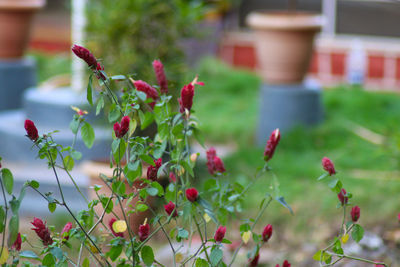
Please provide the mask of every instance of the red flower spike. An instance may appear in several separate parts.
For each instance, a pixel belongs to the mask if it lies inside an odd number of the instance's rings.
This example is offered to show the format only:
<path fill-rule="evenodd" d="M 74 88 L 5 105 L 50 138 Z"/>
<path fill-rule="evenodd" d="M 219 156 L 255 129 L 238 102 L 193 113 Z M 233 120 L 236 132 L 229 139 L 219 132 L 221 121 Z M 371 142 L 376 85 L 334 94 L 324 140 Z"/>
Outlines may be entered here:
<path fill-rule="evenodd" d="M 172 216 L 173 217 L 177 217 L 178 215 L 176 208 L 175 210 L 175 205 L 171 200 L 168 204 L 164 205 L 165 212 L 170 216 L 174 210 L 174 212 Z"/>
<path fill-rule="evenodd" d="M 32 141 L 36 141 L 39 137 L 38 135 L 38 131 L 33 121 L 26 119 L 24 125 L 24 127 L 26 131 L 27 135 Z"/>
<path fill-rule="evenodd" d="M 71 49 L 75 55 L 82 59 L 87 63 L 89 67 L 93 67 L 96 68 L 97 66 L 97 61 L 93 54 L 87 49 L 86 48 L 75 44 L 76 45 L 73 45 Z"/>
<path fill-rule="evenodd" d="M 337 194 L 339 201 L 340 201 L 342 205 L 344 205 L 348 203 L 348 197 L 346 195 L 347 193 L 345 189 L 343 188 L 342 188 L 338 195 Z"/>
<path fill-rule="evenodd" d="M 162 164 L 162 160 L 161 158 L 157 160 L 154 160 L 155 166 L 150 165 L 147 170 L 147 179 L 149 180 L 156 181 L 157 179 L 157 173 Z"/>
<path fill-rule="evenodd" d="M 194 188 L 190 188 L 186 190 L 186 198 L 191 202 L 195 202 L 197 200 L 198 196 L 198 191 Z"/>
<path fill-rule="evenodd" d="M 267 142 L 264 152 L 264 160 L 267 162 L 273 157 L 275 150 L 280 140 L 280 133 L 279 129 L 275 129 L 271 134 Z"/>
<path fill-rule="evenodd" d="M 282 267 L 289 267 L 292 265 L 286 260 L 285 260 L 282 265 Z"/>
<path fill-rule="evenodd" d="M 258 263 L 260 255 L 258 254 L 253 257 L 255 258 L 249 259 L 249 265 L 250 267 L 254 267 L 258 266 Z"/>
<path fill-rule="evenodd" d="M 154 60 L 152 64 L 153 66 L 154 71 L 156 75 L 157 80 L 160 87 L 160 90 L 162 94 L 167 94 L 168 92 L 168 85 L 166 77 L 164 70 L 164 67 L 161 61 L 159 60 Z"/>
<path fill-rule="evenodd" d="M 60 234 L 61 238 L 65 240 L 65 241 L 69 240 L 69 233 L 72 228 L 72 223 L 70 222 L 68 222 L 64 227 Z"/>
<path fill-rule="evenodd" d="M 155 101 L 159 98 L 159 97 L 158 93 L 156 89 L 145 82 L 141 80 L 138 80 L 133 82 L 134 85 L 137 90 L 145 93 L 147 97 L 152 99 Z M 153 102 L 149 104 L 152 108 L 154 108 L 155 102 L 154 102 Z"/>
<path fill-rule="evenodd" d="M 351 217 L 353 222 L 357 222 L 360 217 L 360 207 L 358 206 L 354 206 L 351 211 Z"/>
<path fill-rule="evenodd" d="M 329 159 L 329 158 L 325 157 L 322 160 L 322 165 L 324 170 L 328 172 L 330 176 L 336 174 L 336 173 L 333 162 Z"/>
<path fill-rule="evenodd" d="M 114 132 L 116 137 L 119 138 L 123 138 L 123 137 L 129 130 L 130 119 L 129 116 L 125 116 L 121 119 L 121 123 L 116 122 L 114 125 Z"/>
<path fill-rule="evenodd" d="M 214 240 L 217 242 L 222 242 L 222 241 L 224 238 L 226 231 L 226 227 L 222 226 L 220 226 L 216 231 L 214 236 Z"/>
<path fill-rule="evenodd" d="M 193 104 L 194 90 L 194 85 L 192 84 L 188 84 L 183 87 L 181 91 L 181 96 L 178 100 L 178 101 L 180 105 L 180 111 L 181 113 L 185 113 L 185 110 L 188 110 L 190 112 L 191 109 Z"/>
<path fill-rule="evenodd" d="M 36 228 L 32 228 L 32 230 L 34 230 L 38 236 L 42 241 L 44 246 L 47 246 L 52 244 L 53 242 L 53 238 L 52 240 L 50 232 L 49 230 L 44 222 L 40 219 L 35 217 L 33 221 L 30 223 Z"/>
<path fill-rule="evenodd" d="M 174 183 L 175 183 L 177 179 L 176 178 L 175 174 L 172 172 L 170 172 L 169 177 L 171 182 Z"/>
<path fill-rule="evenodd" d="M 264 242 L 268 242 L 268 241 L 271 237 L 272 236 L 273 228 L 271 224 L 268 224 L 264 229 L 262 233 L 262 237 Z"/>
<path fill-rule="evenodd" d="M 139 236 L 140 241 L 143 241 L 147 239 L 150 233 L 150 225 L 146 223 L 144 224 L 139 226 L 138 236 Z"/>
<path fill-rule="evenodd" d="M 112 218 L 109 222 L 109 228 L 114 236 L 117 237 L 124 237 L 124 234 L 122 232 L 118 233 L 115 232 L 113 228 L 114 221 L 115 223 L 117 220 L 116 218 Z"/>
<path fill-rule="evenodd" d="M 21 249 L 22 242 L 21 235 L 22 234 L 18 233 L 17 238 L 13 244 L 11 248 L 17 251 L 20 251 Z"/>
<path fill-rule="evenodd" d="M 214 167 L 215 171 L 222 173 L 224 173 L 226 170 L 224 166 L 224 164 L 222 160 L 217 156 L 215 156 L 213 160 L 214 162 Z"/>

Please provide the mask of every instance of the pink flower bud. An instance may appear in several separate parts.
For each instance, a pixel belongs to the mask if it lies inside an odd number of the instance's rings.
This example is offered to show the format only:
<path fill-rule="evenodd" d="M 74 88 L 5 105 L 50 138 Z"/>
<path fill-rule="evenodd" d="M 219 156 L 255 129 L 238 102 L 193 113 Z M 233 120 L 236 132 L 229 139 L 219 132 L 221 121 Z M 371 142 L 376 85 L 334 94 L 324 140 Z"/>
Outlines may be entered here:
<path fill-rule="evenodd" d="M 271 134 L 267 142 L 264 152 L 264 160 L 267 162 L 273 157 L 275 150 L 280 140 L 280 133 L 279 129 L 275 129 Z"/>
<path fill-rule="evenodd" d="M 39 137 L 38 135 L 38 131 L 33 121 L 26 119 L 25 122 L 24 127 L 26 131 L 27 135 L 32 141 L 36 141 Z"/>
<path fill-rule="evenodd" d="M 143 241 L 147 239 L 150 233 L 150 225 L 146 223 L 144 224 L 139 226 L 138 236 L 139 236 L 140 241 Z"/>
<path fill-rule="evenodd" d="M 322 160 L 322 165 L 325 171 L 326 171 L 330 174 L 329 175 L 337 174 L 336 173 L 333 162 L 328 158 L 326 157 L 325 156 Z"/>
<path fill-rule="evenodd" d="M 147 170 L 147 179 L 154 181 L 158 180 L 157 179 L 157 174 L 159 169 L 162 165 L 162 160 L 161 158 L 157 160 L 154 160 L 155 166 L 150 165 Z"/>
<path fill-rule="evenodd" d="M 249 259 L 249 265 L 250 267 L 254 267 L 258 266 L 259 257 L 260 257 L 259 253 L 256 253 L 258 254 L 253 257 L 254 258 Z"/>
<path fill-rule="evenodd" d="M 207 167 L 210 174 L 213 175 L 217 172 L 222 173 L 226 171 L 223 161 L 217 156 L 216 155 L 216 150 L 212 147 L 206 151 L 207 159 Z"/>
<path fill-rule="evenodd" d="M 21 235 L 22 234 L 18 233 L 17 237 L 11 248 L 17 251 L 20 251 L 21 249 L 22 242 Z"/>
<path fill-rule="evenodd" d="M 282 265 L 282 267 L 289 267 L 292 265 L 286 260 L 285 260 Z"/>
<path fill-rule="evenodd" d="M 214 236 L 214 240 L 217 242 L 222 242 L 222 241 L 224 238 L 226 231 L 226 227 L 222 226 L 220 226 L 216 231 Z"/>
<path fill-rule="evenodd" d="M 156 75 L 157 80 L 160 87 L 160 90 L 162 94 L 167 94 L 168 92 L 168 85 L 166 77 L 164 70 L 164 67 L 161 61 L 159 60 L 154 60 L 152 64 L 153 66 L 154 71 Z"/>
<path fill-rule="evenodd" d="M 222 160 L 217 156 L 215 156 L 214 159 L 214 165 L 215 171 L 222 173 L 224 173 L 226 170 L 224 166 L 224 164 Z"/>
<path fill-rule="evenodd" d="M 72 223 L 70 222 L 68 222 L 64 227 L 60 234 L 61 238 L 63 238 L 65 241 L 69 240 L 69 233 L 72 228 Z"/>
<path fill-rule="evenodd" d="M 33 221 L 30 223 L 36 228 L 32 228 L 32 230 L 34 230 L 38 236 L 42 241 L 44 246 L 47 246 L 52 244 L 53 242 L 53 238 L 52 240 L 50 232 L 49 230 L 44 222 L 40 219 L 35 217 Z"/>
<path fill-rule="evenodd" d="M 175 205 L 171 200 L 168 204 L 164 205 L 165 212 L 170 216 L 172 213 L 173 212 L 174 212 L 172 216 L 173 217 L 177 217 L 178 215 L 177 210 L 175 210 Z"/>
<path fill-rule="evenodd" d="M 97 61 L 93 54 L 87 49 L 84 47 L 77 45 L 73 45 L 71 49 L 75 55 L 82 59 L 87 63 L 89 67 L 97 67 Z"/>
<path fill-rule="evenodd" d="M 262 233 L 262 237 L 264 242 L 268 242 L 268 241 L 271 237 L 272 236 L 273 228 L 271 224 L 268 224 L 264 229 Z"/>
<path fill-rule="evenodd" d="M 195 202 L 197 200 L 198 196 L 198 191 L 194 188 L 190 188 L 186 190 L 186 195 L 187 199 L 191 202 Z"/>
<path fill-rule="evenodd" d="M 185 112 L 185 108 L 186 109 L 190 112 L 191 109 L 193 104 L 194 90 L 194 85 L 190 83 L 184 86 L 181 91 L 181 96 L 178 100 L 178 101 L 180 105 L 180 112 L 183 113 Z"/>
<path fill-rule="evenodd" d="M 344 205 L 348 203 L 348 197 L 346 196 L 347 194 L 346 190 L 343 188 L 342 188 L 338 195 L 338 198 L 342 205 Z"/>
<path fill-rule="evenodd" d="M 358 206 L 354 206 L 351 211 L 351 215 L 352 219 L 353 222 L 357 222 L 360 217 L 360 207 Z"/>
<path fill-rule="evenodd" d="M 114 236 L 117 237 L 124 237 L 124 234 L 121 232 L 118 233 L 114 231 L 113 226 L 114 222 L 118 221 L 117 220 L 116 218 L 112 218 L 109 222 L 108 227 L 109 225 L 109 228 Z"/>

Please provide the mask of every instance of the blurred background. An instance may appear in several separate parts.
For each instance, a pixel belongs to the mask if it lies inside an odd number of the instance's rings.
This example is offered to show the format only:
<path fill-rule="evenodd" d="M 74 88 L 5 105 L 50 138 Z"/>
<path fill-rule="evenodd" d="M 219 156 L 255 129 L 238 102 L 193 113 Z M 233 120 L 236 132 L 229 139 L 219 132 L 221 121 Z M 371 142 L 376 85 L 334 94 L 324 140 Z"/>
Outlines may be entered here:
<path fill-rule="evenodd" d="M 23 118 L 34 116 L 45 129 L 58 129 L 66 133 L 73 112 L 69 107 L 77 99 L 70 92 L 78 93 L 86 91 L 87 75 L 83 66 L 71 56 L 70 49 L 72 43 L 84 44 L 101 60 L 108 75 L 131 74 L 135 77 L 156 84 L 151 63 L 154 59 L 162 59 L 171 88 L 176 88 L 175 94 L 197 74 L 206 86 L 196 89 L 194 104 L 195 116 L 199 118 L 208 146 L 215 146 L 222 156 L 232 180 L 245 184 L 262 162 L 263 148 L 270 128 L 283 127 L 281 142 L 271 163 L 280 180 L 282 193 L 295 212 L 294 217 L 277 204 L 273 204 L 260 225 L 271 223 L 276 230 L 271 243 L 259 261 L 266 266 L 272 266 L 286 258 L 293 262 L 293 266 L 315 266 L 311 256 L 338 232 L 341 220 L 340 210 L 336 208 L 337 198 L 325 183 L 315 181 L 322 173 L 321 160 L 325 155 L 332 159 L 346 190 L 353 193 L 352 202 L 361 207 L 361 223 L 367 231 L 361 245 L 349 242 L 346 248 L 348 252 L 375 260 L 383 260 L 393 266 L 400 266 L 400 225 L 397 216 L 400 212 L 400 94 L 400 26 L 400 2 L 385 0 L 165 0 L 49 0 L 36 14 L 30 22 L 31 31 L 23 47 L 23 54 L 8 56 L 0 53 L 0 88 L 1 92 L 0 111 L 0 154 L 22 183 L 27 179 L 41 180 L 50 190 L 55 186 L 44 165 L 31 167 L 30 158 L 21 156 L 30 146 L 23 137 Z M 296 67 L 302 74 L 300 78 L 292 80 L 270 78 L 268 74 L 276 71 L 265 67 L 274 54 L 292 55 L 294 48 L 282 51 L 277 48 L 284 46 L 260 38 L 267 38 L 267 29 L 276 31 L 289 23 L 281 16 L 259 19 L 259 25 L 249 25 L 249 14 L 264 11 L 258 14 L 309 14 L 317 16 L 307 21 L 300 32 L 310 32 L 308 48 L 301 56 L 308 55 Z M 266 176 L 257 183 L 243 207 L 244 212 L 250 216 L 257 212 L 258 201 L 268 189 L 270 177 Z M 48 216 L 46 203 L 33 196 L 23 204 L 28 221 L 34 210 Z M 33 76 L 18 88 L 11 89 L 16 83 L 7 82 L 14 75 L 20 78 L 23 72 Z M 199 187 L 208 175 L 204 164 L 199 162 L 197 172 Z M 91 184 L 85 172 L 76 170 L 80 185 L 87 187 Z M 47 117 L 57 107 L 66 119 L 61 122 Z M 1 13 L 12 14 L 0 6 L 0 26 L 9 27 L 11 21 L 2 19 Z M 267 112 L 272 100 L 278 102 L 281 111 Z M 271 62 L 286 72 L 289 60 Z M 282 37 L 284 45 L 298 42 L 294 37 Z M 272 55 L 267 56 L 259 52 L 268 45 Z M 231 230 L 231 239 L 240 238 L 240 232 Z M 236 229 L 241 219 L 236 218 L 236 223 L 227 228 Z M 63 219 L 61 214 L 58 220 L 51 223 L 62 225 Z M 85 160 L 93 160 L 95 152 L 89 153 Z M 343 262 L 342 266 L 367 266 Z M 70 186 L 73 200 L 72 186 L 65 177 L 65 187 Z M 195 145 L 194 150 L 204 154 L 203 150 Z M 304 92 L 305 100 L 300 100 L 299 92 Z M 99 134 L 106 142 L 110 136 Z M 70 136 L 64 136 L 63 142 L 70 140 Z M 0 30 L 0 42 L 5 39 Z M 294 107 L 294 113 L 284 113 Z M 73 100 L 56 102 L 61 98 Z M 296 20 L 294 28 L 300 27 Z M 286 28 L 285 32 L 295 32 Z"/>

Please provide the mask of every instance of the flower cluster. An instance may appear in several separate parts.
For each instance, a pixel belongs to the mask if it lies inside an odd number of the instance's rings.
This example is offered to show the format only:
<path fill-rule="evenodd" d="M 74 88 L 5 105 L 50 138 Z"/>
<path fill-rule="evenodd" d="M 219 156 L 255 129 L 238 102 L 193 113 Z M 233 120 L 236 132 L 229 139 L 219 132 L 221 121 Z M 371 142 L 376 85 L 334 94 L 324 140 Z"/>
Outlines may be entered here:
<path fill-rule="evenodd" d="M 114 125 L 114 132 L 116 137 L 119 138 L 123 138 L 124 136 L 129 130 L 130 119 L 129 116 L 124 116 L 121 120 L 121 122 L 120 123 L 116 122 Z"/>
<path fill-rule="evenodd" d="M 152 64 L 156 75 L 157 81 L 160 87 L 160 92 L 163 94 L 167 94 L 168 92 L 168 84 L 165 73 L 163 64 L 162 63 L 160 60 L 154 60 Z"/>
<path fill-rule="evenodd" d="M 35 217 L 33 221 L 30 223 L 35 227 L 31 229 L 34 230 L 38 236 L 42 241 L 44 246 L 47 246 L 52 244 L 53 242 L 50 231 L 46 225 L 47 224 L 40 219 Z"/>
<path fill-rule="evenodd" d="M 157 179 L 157 174 L 159 169 L 162 165 L 162 159 L 160 158 L 156 160 L 154 160 L 154 162 L 155 166 L 151 165 L 148 167 L 147 172 L 147 179 L 152 181 L 156 181 Z"/>
<path fill-rule="evenodd" d="M 224 166 L 224 164 L 220 157 L 217 156 L 215 148 L 211 147 L 206 152 L 207 162 L 207 166 L 208 170 L 211 175 L 215 175 L 217 173 L 224 173 L 226 170 Z"/>
<path fill-rule="evenodd" d="M 26 120 L 25 121 L 24 128 L 25 128 L 27 135 L 32 141 L 36 141 L 39 137 L 38 135 L 38 131 L 33 121 L 32 121 L 28 119 Z"/>
<path fill-rule="evenodd" d="M 271 134 L 267 142 L 264 152 L 264 160 L 268 162 L 273 156 L 276 148 L 280 140 L 280 133 L 279 129 L 275 129 Z"/>

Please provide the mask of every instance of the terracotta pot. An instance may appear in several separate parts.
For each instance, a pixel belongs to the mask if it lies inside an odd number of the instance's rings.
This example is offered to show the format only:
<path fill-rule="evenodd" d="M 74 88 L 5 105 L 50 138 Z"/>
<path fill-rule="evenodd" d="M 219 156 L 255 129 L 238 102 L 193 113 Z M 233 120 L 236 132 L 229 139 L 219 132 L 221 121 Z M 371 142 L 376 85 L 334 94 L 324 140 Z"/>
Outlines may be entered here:
<path fill-rule="evenodd" d="M 98 192 L 98 194 L 103 194 L 107 196 L 111 196 L 111 190 L 107 187 L 103 181 L 99 176 L 101 173 L 111 178 L 113 174 L 113 169 L 110 168 L 108 163 L 89 161 L 82 164 L 82 171 L 89 176 L 90 179 L 89 186 L 92 187 L 95 185 L 101 185 L 102 187 Z M 137 233 L 139 226 L 143 223 L 146 218 L 150 219 L 152 217 L 152 213 L 148 210 L 147 211 L 135 213 L 131 213 L 129 216 L 129 224 L 132 230 Z M 132 186 L 125 182 L 127 194 L 131 193 L 143 187 L 142 183 L 139 181 L 142 179 L 137 179 Z M 123 214 L 119 204 L 114 204 L 114 211 L 120 219 L 124 219 Z M 91 187 L 89 190 L 89 196 L 90 200 L 98 199 L 96 193 Z M 105 214 L 104 219 L 106 226 L 110 220 L 115 217 L 112 213 L 108 214 Z M 100 216 L 104 210 L 101 204 L 97 204 L 95 208 L 96 213 Z M 147 201 L 152 207 L 155 199 L 152 197 L 148 197 Z M 129 204 L 133 206 L 138 202 L 139 198 L 135 197 Z M 146 168 L 143 168 L 143 174 L 142 178 L 146 178 Z M 126 208 L 126 201 L 123 201 L 122 206 Z"/>
<path fill-rule="evenodd" d="M 321 30 L 323 20 L 321 16 L 316 14 L 303 12 L 253 12 L 247 18 L 247 22 L 249 26 L 255 30 L 255 43 L 258 57 L 259 67 L 259 71 L 264 81 L 270 84 L 285 84 L 300 83 L 304 78 L 308 70 L 312 54 L 314 38 L 316 34 Z"/>
<path fill-rule="evenodd" d="M 32 19 L 35 12 L 44 6 L 46 0 L 0 0 L 0 58 L 8 59 L 15 58 L 19 58 L 23 56 L 29 40 Z"/>

